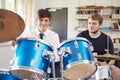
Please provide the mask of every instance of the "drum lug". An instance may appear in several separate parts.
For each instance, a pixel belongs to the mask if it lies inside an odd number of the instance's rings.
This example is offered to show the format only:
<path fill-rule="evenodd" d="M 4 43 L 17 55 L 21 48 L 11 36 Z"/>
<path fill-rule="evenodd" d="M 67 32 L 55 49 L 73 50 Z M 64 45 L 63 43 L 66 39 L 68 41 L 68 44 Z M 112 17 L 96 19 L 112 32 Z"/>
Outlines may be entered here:
<path fill-rule="evenodd" d="M 49 59 L 50 55 L 48 51 L 46 50 L 44 50 L 42 56 L 43 57 L 47 59 L 48 61 Z"/>
<path fill-rule="evenodd" d="M 80 53 L 77 54 L 78 60 L 81 60 L 82 62 L 82 57 Z"/>
<path fill-rule="evenodd" d="M 79 48 L 79 45 L 77 41 L 75 40 L 74 44 L 75 48 Z"/>
<path fill-rule="evenodd" d="M 11 66 L 14 62 L 13 58 L 11 61 L 10 59 L 10 63 L 9 61 L 10 65 Z"/>
<path fill-rule="evenodd" d="M 70 47 L 66 47 L 68 48 L 61 48 L 59 52 L 59 55 L 61 55 L 64 56 L 62 55 L 67 56 L 69 54 L 71 54 L 71 50 Z"/>
<path fill-rule="evenodd" d="M 36 42 L 34 48 L 34 50 L 37 50 L 40 45 L 40 43 L 38 42 Z"/>
<path fill-rule="evenodd" d="M 11 59 L 9 63 L 10 63 L 10 67 L 11 66 L 15 63 L 15 58 Z"/>
<path fill-rule="evenodd" d="M 33 66 L 34 64 L 34 59 L 32 59 L 30 65 Z"/>

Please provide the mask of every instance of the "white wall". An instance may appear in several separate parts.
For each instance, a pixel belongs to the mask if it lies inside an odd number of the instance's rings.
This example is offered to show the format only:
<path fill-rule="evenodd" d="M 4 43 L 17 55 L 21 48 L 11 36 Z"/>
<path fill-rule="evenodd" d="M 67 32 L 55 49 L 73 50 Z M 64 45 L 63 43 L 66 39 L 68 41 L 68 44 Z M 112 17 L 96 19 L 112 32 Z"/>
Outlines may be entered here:
<path fill-rule="evenodd" d="M 10 67 L 10 62 L 12 59 L 14 54 L 14 50 L 12 50 L 12 49 L 9 42 L 3 42 L 5 43 L 0 43 L 0 69 L 3 68 L 1 69 L 6 69 Z"/>

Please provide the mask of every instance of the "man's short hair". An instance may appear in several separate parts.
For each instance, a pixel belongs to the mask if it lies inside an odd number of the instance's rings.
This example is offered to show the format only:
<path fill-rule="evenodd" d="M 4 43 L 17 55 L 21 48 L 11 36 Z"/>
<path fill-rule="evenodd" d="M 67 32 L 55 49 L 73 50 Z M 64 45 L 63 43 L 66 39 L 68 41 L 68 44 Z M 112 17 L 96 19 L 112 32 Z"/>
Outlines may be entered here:
<path fill-rule="evenodd" d="M 100 25 L 101 24 L 103 23 L 103 17 L 98 13 L 92 13 L 94 14 L 90 14 L 88 18 L 89 19 L 90 18 L 94 20 L 98 20 Z"/>

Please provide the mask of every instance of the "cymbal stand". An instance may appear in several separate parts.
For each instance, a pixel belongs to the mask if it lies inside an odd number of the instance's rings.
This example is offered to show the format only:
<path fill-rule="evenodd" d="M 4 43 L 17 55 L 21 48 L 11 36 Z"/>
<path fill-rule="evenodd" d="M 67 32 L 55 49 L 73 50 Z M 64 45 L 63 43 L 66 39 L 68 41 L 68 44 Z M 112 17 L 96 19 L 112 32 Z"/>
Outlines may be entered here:
<path fill-rule="evenodd" d="M 107 49 L 105 49 L 106 53 L 109 54 L 109 36 L 107 36 Z M 107 60 L 107 65 L 109 63 L 109 59 L 108 56 L 106 62 Z"/>
<path fill-rule="evenodd" d="M 109 36 L 107 36 L 107 46 L 106 53 L 109 54 Z M 109 74 L 109 77 L 112 78 L 112 76 L 111 69 L 108 70 Z M 107 61 L 106 59 L 107 65 L 109 62 L 109 57 L 107 57 Z M 111 80 L 111 79 L 110 78 L 110 80 Z"/>
<path fill-rule="evenodd" d="M 109 53 L 109 36 L 107 36 L 107 47 L 106 52 Z"/>

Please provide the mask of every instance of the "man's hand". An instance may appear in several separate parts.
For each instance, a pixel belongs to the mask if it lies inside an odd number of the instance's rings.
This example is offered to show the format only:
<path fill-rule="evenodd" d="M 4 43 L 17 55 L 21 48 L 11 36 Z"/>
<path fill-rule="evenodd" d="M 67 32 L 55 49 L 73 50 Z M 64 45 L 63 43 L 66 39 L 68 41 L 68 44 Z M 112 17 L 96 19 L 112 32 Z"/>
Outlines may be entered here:
<path fill-rule="evenodd" d="M 11 40 L 11 46 L 13 46 L 14 47 L 16 43 L 16 40 Z"/>

